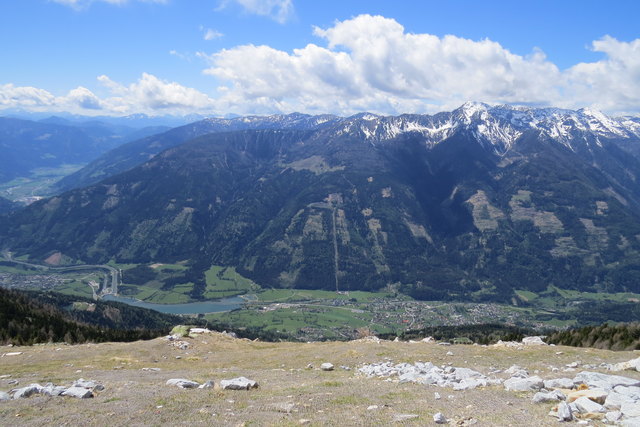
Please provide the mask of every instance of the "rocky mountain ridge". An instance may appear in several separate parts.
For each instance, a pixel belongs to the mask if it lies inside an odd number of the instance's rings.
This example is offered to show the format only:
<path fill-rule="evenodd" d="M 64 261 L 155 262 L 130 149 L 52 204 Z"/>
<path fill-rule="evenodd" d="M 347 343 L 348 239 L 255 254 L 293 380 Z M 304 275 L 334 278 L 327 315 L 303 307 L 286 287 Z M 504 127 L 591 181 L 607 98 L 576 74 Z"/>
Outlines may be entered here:
<path fill-rule="evenodd" d="M 212 265 L 230 265 L 260 285 L 345 291 L 391 289 L 422 299 L 464 299 L 518 302 L 515 289 L 541 293 L 550 286 L 592 292 L 639 292 L 640 264 L 640 160 L 631 154 L 639 143 L 631 120 L 616 120 L 588 111 L 575 112 L 466 104 L 455 112 L 426 116 L 377 117 L 366 113 L 346 119 L 297 115 L 202 122 L 174 130 L 184 138 L 199 133 L 198 127 L 260 126 L 276 128 L 209 133 L 157 153 L 145 152 L 146 163 L 91 186 L 67 192 L 11 215 L 0 230 L 5 248 L 40 258 L 57 251 L 81 261 L 150 263 L 188 260 L 191 268 L 178 283 L 193 283 L 192 298 L 203 298 L 204 272 Z M 167 133 L 149 140 L 173 145 L 177 141 Z"/>
<path fill-rule="evenodd" d="M 347 117 L 328 115 L 311 115 L 296 113 L 284 115 L 258 116 L 248 116 L 232 118 L 208 118 L 124 145 L 101 157 L 80 171 L 62 180 L 57 187 L 59 191 L 92 184 L 109 176 L 125 171 L 142 163 L 163 150 L 180 144 L 194 138 L 211 133 L 245 130 L 287 129 L 298 130 L 317 130 L 326 129 L 334 138 L 346 135 L 356 136 L 371 142 L 392 140 L 403 134 L 414 133 L 421 135 L 425 144 L 432 146 L 443 141 L 461 130 L 472 132 L 479 142 L 499 155 L 504 155 L 518 138 L 529 131 L 537 131 L 571 148 L 581 140 L 588 141 L 595 138 L 595 143 L 599 144 L 599 138 L 640 140 L 640 118 L 634 117 L 611 118 L 598 111 L 583 109 L 577 111 L 554 108 L 534 108 L 503 105 L 493 107 L 483 103 L 469 102 L 451 112 L 445 112 L 431 115 L 406 114 L 398 116 L 382 116 L 369 113 L 362 113 Z"/>

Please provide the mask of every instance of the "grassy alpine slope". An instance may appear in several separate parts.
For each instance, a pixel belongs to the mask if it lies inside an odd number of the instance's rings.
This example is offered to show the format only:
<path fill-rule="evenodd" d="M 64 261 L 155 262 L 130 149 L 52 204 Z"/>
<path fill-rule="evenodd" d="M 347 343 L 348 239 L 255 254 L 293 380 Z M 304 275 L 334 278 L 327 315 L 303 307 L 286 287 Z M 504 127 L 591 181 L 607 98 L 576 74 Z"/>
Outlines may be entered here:
<path fill-rule="evenodd" d="M 17 379 L 21 385 L 50 382 L 67 385 L 81 377 L 98 381 L 106 388 L 89 400 L 37 395 L 31 398 L 0 402 L 0 425 L 82 424 L 87 425 L 170 425 L 201 424 L 221 426 L 252 425 L 294 426 L 308 419 L 311 426 L 392 425 L 399 415 L 416 415 L 402 425 L 431 425 L 434 413 L 441 412 L 455 425 L 469 425 L 476 419 L 478 426 L 502 426 L 513 425 L 548 426 L 558 422 L 547 414 L 554 405 L 550 403 L 534 404 L 531 400 L 533 393 L 505 391 L 503 386 L 492 386 L 463 391 L 363 377 L 356 373 L 361 365 L 391 360 L 395 363 L 421 361 L 474 369 L 484 374 L 516 364 L 545 379 L 575 376 L 564 371 L 567 364 L 578 362 L 577 374 L 586 365 L 621 362 L 637 357 L 637 353 L 563 347 L 526 347 L 522 349 L 487 346 L 455 345 L 447 347 L 434 344 L 383 341 L 379 343 L 363 340 L 346 342 L 306 343 L 267 343 L 232 338 L 222 334 L 214 333 L 184 339 L 190 346 L 183 351 L 161 338 L 144 342 L 91 344 L 71 346 L 57 344 L 28 347 L 1 348 L 0 353 L 17 352 L 22 354 L 1 357 L 0 375 L 11 375 L 0 379 L 0 390 L 5 391 L 15 387 L 8 382 Z M 258 381 L 260 388 L 249 391 L 225 391 L 218 389 L 186 390 L 164 385 L 169 378 L 185 378 L 200 382 L 212 379 L 216 381 L 242 376 Z M 322 362 L 334 363 L 336 369 L 327 373 L 318 369 Z M 625 371 L 622 375 L 640 379 L 640 373 Z M 153 372 L 142 368 L 159 368 Z"/>

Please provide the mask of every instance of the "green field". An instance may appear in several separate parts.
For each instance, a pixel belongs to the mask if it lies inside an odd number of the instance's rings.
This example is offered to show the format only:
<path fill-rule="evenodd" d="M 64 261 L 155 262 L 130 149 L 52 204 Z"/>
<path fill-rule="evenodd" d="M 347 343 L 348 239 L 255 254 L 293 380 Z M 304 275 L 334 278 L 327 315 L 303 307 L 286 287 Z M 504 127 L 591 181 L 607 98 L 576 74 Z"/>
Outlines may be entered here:
<path fill-rule="evenodd" d="M 75 280 L 56 287 L 55 286 L 55 291 L 63 294 L 83 297 L 88 298 L 93 298 L 93 293 L 91 287 L 84 281 Z"/>
<path fill-rule="evenodd" d="M 121 285 L 119 288 L 120 295 L 137 299 L 152 303 L 165 304 L 176 304 L 192 302 L 189 294 L 193 288 L 193 283 L 187 283 L 178 285 L 171 290 L 162 290 L 162 282 L 153 281 L 143 285 Z"/>
<path fill-rule="evenodd" d="M 337 293 L 333 291 L 313 290 L 289 289 L 267 289 L 254 294 L 260 302 L 297 302 L 323 300 L 348 300 L 354 302 L 367 302 L 372 300 L 391 297 L 391 294 L 382 292 L 378 293 L 359 291 L 344 293 Z"/>
<path fill-rule="evenodd" d="M 390 329 L 380 325 L 371 325 L 371 314 L 348 308 L 339 308 L 320 306 L 308 306 L 306 307 L 288 307 L 264 310 L 254 309 L 242 310 L 226 313 L 215 313 L 204 316 L 209 320 L 218 321 L 245 327 L 253 327 L 275 332 L 285 333 L 294 336 L 301 330 L 307 328 L 316 330 L 325 338 L 348 338 L 346 334 L 342 332 L 346 325 L 351 329 L 368 328 L 377 333 L 390 331 Z"/>
<path fill-rule="evenodd" d="M 249 279 L 237 273 L 234 267 L 229 267 L 213 266 L 205 272 L 206 288 L 203 296 L 207 299 L 218 299 L 236 295 L 240 295 L 259 290 L 259 286 Z"/>
<path fill-rule="evenodd" d="M 32 170 L 29 176 L 17 178 L 7 182 L 0 183 L 0 196 L 13 201 L 17 201 L 25 197 L 38 196 L 42 197 L 50 195 L 50 186 L 62 178 L 80 169 L 83 165 L 66 164 L 56 168 L 39 168 Z"/>
<path fill-rule="evenodd" d="M 0 265 L 0 272 L 2 273 L 19 274 L 23 275 L 36 274 L 39 272 L 35 270 L 33 270 L 27 269 L 27 268 L 17 264 L 15 264 L 10 266 L 8 265 Z"/>

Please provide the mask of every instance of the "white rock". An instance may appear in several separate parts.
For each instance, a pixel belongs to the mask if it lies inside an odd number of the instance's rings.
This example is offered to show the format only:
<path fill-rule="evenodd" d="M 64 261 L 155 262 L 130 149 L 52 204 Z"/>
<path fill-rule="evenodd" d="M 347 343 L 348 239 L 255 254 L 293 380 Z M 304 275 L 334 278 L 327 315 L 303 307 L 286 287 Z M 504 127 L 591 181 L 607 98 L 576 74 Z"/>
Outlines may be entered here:
<path fill-rule="evenodd" d="M 574 387 L 574 383 L 572 379 L 568 378 L 560 378 L 556 379 L 544 380 L 544 388 L 551 389 L 559 388 L 566 389 L 571 389 Z"/>
<path fill-rule="evenodd" d="M 91 398 L 93 397 L 93 393 L 88 389 L 83 387 L 79 387 L 73 386 L 74 387 L 67 388 L 62 394 L 63 396 L 67 396 L 84 399 L 85 398 Z"/>
<path fill-rule="evenodd" d="M 635 417 L 637 418 L 625 418 L 618 423 L 624 427 L 640 427 L 640 417 Z"/>
<path fill-rule="evenodd" d="M 182 388 L 188 389 L 195 388 L 199 387 L 200 384 L 194 381 L 189 380 L 185 379 L 175 378 L 177 379 L 171 379 L 167 380 L 166 385 L 176 386 Z"/>
<path fill-rule="evenodd" d="M 67 389 L 66 387 L 60 386 L 56 386 L 51 383 L 47 383 L 41 390 L 40 393 L 45 395 L 52 396 L 59 396 L 63 394 Z"/>
<path fill-rule="evenodd" d="M 433 337 L 429 336 L 430 337 L 426 337 L 421 340 L 421 342 L 428 343 L 434 343 L 435 341 L 435 339 Z"/>
<path fill-rule="evenodd" d="M 320 369 L 324 371 L 331 371 L 334 369 L 334 365 L 328 362 L 326 362 L 321 364 Z"/>
<path fill-rule="evenodd" d="M 621 404 L 620 410 L 625 417 L 626 418 L 631 417 L 629 418 L 640 417 L 640 401 L 632 402 L 626 401 Z"/>
<path fill-rule="evenodd" d="M 467 378 L 462 380 L 458 383 L 453 383 L 453 389 L 457 391 L 474 389 L 474 388 L 487 386 L 487 380 L 483 379 Z"/>
<path fill-rule="evenodd" d="M 81 378 L 74 382 L 73 386 L 76 387 L 80 387 L 90 389 L 96 391 L 100 391 L 104 390 L 104 386 L 103 385 L 91 380 L 86 380 L 82 378 Z"/>
<path fill-rule="evenodd" d="M 438 412 L 433 417 L 434 422 L 437 424 L 444 424 L 448 423 L 448 421 L 444 415 L 442 413 Z"/>
<path fill-rule="evenodd" d="M 554 390 L 554 391 L 547 393 L 540 392 L 536 393 L 532 399 L 534 403 L 541 403 L 561 401 L 566 400 L 566 396 L 558 390 Z"/>
<path fill-rule="evenodd" d="M 623 402 L 629 401 L 630 402 L 636 401 L 632 398 L 623 394 L 618 393 L 615 391 L 613 391 L 608 394 L 604 403 L 604 407 L 608 409 L 620 409 Z"/>
<path fill-rule="evenodd" d="M 618 421 L 622 417 L 622 413 L 619 411 L 610 411 L 612 412 L 607 412 L 605 415 L 606 420 L 612 423 L 614 423 Z"/>
<path fill-rule="evenodd" d="M 512 365 L 512 366 L 504 371 L 507 374 L 512 376 L 513 377 L 518 377 L 525 378 L 529 376 L 529 374 L 527 370 L 520 367 L 520 366 L 516 365 Z"/>
<path fill-rule="evenodd" d="M 0 391 L 0 401 L 6 401 L 11 399 L 11 397 L 8 393 Z"/>
<path fill-rule="evenodd" d="M 192 334 L 200 334 L 211 333 L 211 331 L 207 328 L 203 328 L 193 327 L 195 328 L 190 328 L 189 332 L 190 336 Z"/>
<path fill-rule="evenodd" d="M 503 384 L 506 390 L 513 391 L 536 391 L 541 389 L 544 385 L 543 381 L 540 377 L 536 376 L 531 376 L 533 377 L 523 378 L 515 377 L 505 380 Z"/>
<path fill-rule="evenodd" d="M 42 386 L 38 384 L 33 384 L 21 388 L 13 390 L 13 399 L 26 398 L 38 393 L 42 390 Z"/>
<path fill-rule="evenodd" d="M 215 384 L 213 380 L 209 380 L 204 383 L 198 386 L 199 389 L 209 389 L 214 388 Z"/>
<path fill-rule="evenodd" d="M 481 373 L 477 371 L 467 368 L 462 367 L 458 367 L 457 369 L 456 367 L 454 373 L 455 379 L 460 380 L 472 378 L 485 378 L 485 376 Z"/>
<path fill-rule="evenodd" d="M 245 377 L 239 377 L 234 379 L 226 380 L 221 380 L 220 385 L 223 390 L 248 390 L 252 388 L 258 388 L 258 383 Z"/>
<path fill-rule="evenodd" d="M 633 370 L 640 371 L 640 357 L 626 362 L 623 362 L 612 365 L 610 369 L 614 371 L 631 370 Z"/>
<path fill-rule="evenodd" d="M 532 336 L 528 337 L 524 337 L 521 342 L 525 345 L 547 345 L 542 339 L 540 336 Z"/>
<path fill-rule="evenodd" d="M 580 413 L 587 413 L 592 412 L 596 413 L 601 412 L 605 412 L 604 407 L 601 405 L 591 400 L 587 397 L 584 396 L 577 399 L 573 402 Z"/>
<path fill-rule="evenodd" d="M 613 388 L 615 392 L 631 398 L 635 400 L 640 400 L 640 387 L 635 386 L 629 387 L 621 386 L 617 386 Z"/>
<path fill-rule="evenodd" d="M 595 402 L 603 405 L 609 393 L 609 391 L 597 388 L 592 388 L 594 389 L 576 390 L 569 392 L 567 396 L 567 400 L 571 402 L 576 400 L 581 397 L 586 397 Z"/>
<path fill-rule="evenodd" d="M 559 420 L 559 421 L 563 422 L 564 421 L 571 421 L 573 418 L 572 410 L 570 406 L 565 402 L 564 401 L 559 403 L 558 407 L 557 416 Z"/>
<path fill-rule="evenodd" d="M 621 376 L 603 374 L 595 372 L 583 371 L 576 375 L 574 379 L 574 383 L 577 384 L 583 383 L 587 385 L 591 388 L 600 388 L 606 390 L 610 390 L 620 385 L 628 387 L 631 386 L 640 386 L 640 380 Z"/>

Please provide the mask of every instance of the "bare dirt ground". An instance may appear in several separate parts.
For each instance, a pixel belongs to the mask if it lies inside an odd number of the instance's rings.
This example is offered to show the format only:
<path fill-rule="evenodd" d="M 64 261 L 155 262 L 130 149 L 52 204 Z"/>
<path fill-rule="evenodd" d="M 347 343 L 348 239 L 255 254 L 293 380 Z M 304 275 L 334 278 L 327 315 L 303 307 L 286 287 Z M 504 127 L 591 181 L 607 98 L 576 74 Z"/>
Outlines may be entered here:
<path fill-rule="evenodd" d="M 575 376 L 582 366 L 626 361 L 638 357 L 639 352 L 616 352 L 565 347 L 534 346 L 521 349 L 464 345 L 442 346 L 431 343 L 376 342 L 278 343 L 254 342 L 214 333 L 183 339 L 190 344 L 187 350 L 179 349 L 163 338 L 145 342 L 74 345 L 51 344 L 28 347 L 0 347 L 0 392 L 35 383 L 69 386 L 79 378 L 96 380 L 106 388 L 91 399 L 39 396 L 0 402 L 0 425 L 88 425 L 209 425 L 232 426 L 299 425 L 326 426 L 434 425 L 433 414 L 440 412 L 450 419 L 450 425 L 507 426 L 541 426 L 556 425 L 558 421 L 548 415 L 553 403 L 535 404 L 531 402 L 532 393 L 516 393 L 504 390 L 504 386 L 492 386 L 465 391 L 364 377 L 356 369 L 364 364 L 391 361 L 395 363 L 420 361 L 474 369 L 484 374 L 518 365 L 545 379 Z M 248 391 L 220 390 L 219 380 L 243 376 L 259 382 L 259 388 Z M 182 389 L 164 384 L 170 378 L 184 378 L 200 382 L 214 380 L 217 386 L 212 389 Z M 322 362 L 334 363 L 335 370 L 327 372 L 319 369 Z M 580 364 L 575 372 L 562 372 L 572 361 Z M 640 373 L 626 371 L 622 375 L 640 379 Z M 411 419 L 400 419 L 406 414 L 418 416 Z M 158 372 L 142 368 L 160 368 Z M 590 421 L 591 425 L 602 425 L 597 421 Z M 18 386 L 9 382 L 19 380 Z"/>

